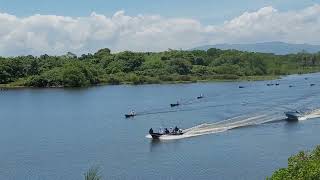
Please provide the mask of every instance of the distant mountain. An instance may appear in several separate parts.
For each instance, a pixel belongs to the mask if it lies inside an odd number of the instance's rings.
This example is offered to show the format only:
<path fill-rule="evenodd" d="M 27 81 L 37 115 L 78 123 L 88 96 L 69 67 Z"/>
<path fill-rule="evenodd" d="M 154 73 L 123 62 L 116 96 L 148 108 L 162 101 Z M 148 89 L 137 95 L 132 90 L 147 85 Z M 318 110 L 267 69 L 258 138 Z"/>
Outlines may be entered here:
<path fill-rule="evenodd" d="M 224 44 L 208 45 L 194 48 L 192 49 L 202 50 L 206 50 L 210 48 L 216 48 L 225 50 L 229 49 L 233 49 L 242 51 L 257 52 L 268 53 L 272 53 L 280 55 L 296 53 L 300 52 L 304 50 L 310 53 L 315 53 L 320 51 L 320 45 L 300 44 L 292 44 L 281 42 L 267 42 L 263 43 L 245 44 Z"/>

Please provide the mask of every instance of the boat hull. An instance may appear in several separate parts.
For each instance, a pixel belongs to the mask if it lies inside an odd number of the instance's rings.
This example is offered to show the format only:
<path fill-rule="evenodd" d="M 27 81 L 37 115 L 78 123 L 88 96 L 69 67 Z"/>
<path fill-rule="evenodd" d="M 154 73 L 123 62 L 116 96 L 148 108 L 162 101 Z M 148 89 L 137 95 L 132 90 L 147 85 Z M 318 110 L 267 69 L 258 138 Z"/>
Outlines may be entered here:
<path fill-rule="evenodd" d="M 171 107 L 175 107 L 181 105 L 179 104 L 170 104 Z"/>
<path fill-rule="evenodd" d="M 125 118 L 131 118 L 135 116 L 136 115 L 127 114 L 126 113 Z"/>
<path fill-rule="evenodd" d="M 181 133 L 171 133 L 167 134 L 157 133 L 150 133 L 150 134 L 153 140 L 154 139 L 159 139 L 163 136 L 167 136 L 165 137 L 172 136 L 178 136 L 183 135 L 182 131 Z"/>
<path fill-rule="evenodd" d="M 287 116 L 287 120 L 290 121 L 297 121 L 302 118 L 302 115 L 300 113 L 294 112 L 286 112 L 285 115 Z"/>

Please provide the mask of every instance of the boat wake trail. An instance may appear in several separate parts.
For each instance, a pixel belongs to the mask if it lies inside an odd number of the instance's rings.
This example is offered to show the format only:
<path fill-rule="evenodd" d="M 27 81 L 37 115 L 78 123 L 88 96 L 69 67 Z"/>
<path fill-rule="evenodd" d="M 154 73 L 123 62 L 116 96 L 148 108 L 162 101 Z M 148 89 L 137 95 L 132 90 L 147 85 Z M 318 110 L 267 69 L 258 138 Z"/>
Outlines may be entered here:
<path fill-rule="evenodd" d="M 259 112 L 261 113 L 257 113 L 248 115 L 243 115 L 235 117 L 221 121 L 213 123 L 205 123 L 183 130 L 184 135 L 174 136 L 163 136 L 159 138 L 162 140 L 169 140 L 180 139 L 198 136 L 204 135 L 224 132 L 232 129 L 262 124 L 272 122 L 283 120 L 287 119 L 283 113 L 284 112 L 273 112 L 265 113 Z M 319 118 L 320 116 L 320 109 L 316 109 L 311 111 L 303 116 L 300 120 L 305 120 L 315 118 Z M 148 138 L 153 138 L 149 135 L 145 136 Z"/>
<path fill-rule="evenodd" d="M 307 120 L 310 119 L 319 118 L 320 116 L 320 109 L 315 109 L 317 110 L 313 110 L 309 112 L 305 113 L 305 115 L 300 118 L 299 117 L 299 121 Z"/>
<path fill-rule="evenodd" d="M 269 114 L 265 113 L 267 114 L 255 114 L 238 116 L 233 118 L 227 119 L 226 120 L 214 123 L 206 123 L 198 125 L 188 129 L 183 130 L 184 135 L 174 136 L 164 136 L 160 137 L 160 139 L 165 140 L 169 140 L 186 138 L 198 136 L 203 135 L 218 133 L 237 128 L 261 124 L 278 120 L 282 118 L 283 120 L 284 116 L 281 114 Z M 153 138 L 149 135 L 145 136 L 148 138 Z"/>

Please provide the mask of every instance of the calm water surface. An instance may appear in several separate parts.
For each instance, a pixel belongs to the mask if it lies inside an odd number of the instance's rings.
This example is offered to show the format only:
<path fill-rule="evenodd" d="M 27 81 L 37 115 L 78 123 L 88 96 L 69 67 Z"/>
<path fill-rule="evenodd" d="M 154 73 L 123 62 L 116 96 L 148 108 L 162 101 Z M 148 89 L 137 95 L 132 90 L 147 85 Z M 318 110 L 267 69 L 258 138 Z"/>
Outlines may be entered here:
<path fill-rule="evenodd" d="M 320 74 L 300 75 L 289 76 L 275 82 L 280 82 L 280 86 L 266 86 L 270 81 L 181 84 L 171 85 L 117 86 L 106 86 L 83 89 L 25 89 L 5 91 L 0 92 L 0 179 L 10 179 L 56 180 L 63 179 L 74 180 L 83 179 L 83 174 L 90 166 L 97 165 L 101 167 L 102 175 L 107 179 L 247 179 L 266 179 L 276 168 L 285 167 L 289 156 L 301 150 L 307 150 L 313 148 L 320 143 L 320 119 L 312 119 L 295 123 L 289 123 L 283 120 L 282 111 L 292 109 L 302 109 L 310 107 L 319 107 Z M 177 125 L 183 128 L 188 128 L 204 123 L 212 123 L 243 115 L 249 116 L 261 113 L 279 113 L 277 120 L 268 123 L 238 128 L 219 133 L 163 142 L 152 141 L 145 137 L 150 127 L 168 127 Z M 124 114 L 133 109 L 138 112 L 149 113 L 130 119 L 125 119 Z M 167 107 L 178 100 L 187 104 L 175 109 Z M 201 101 L 190 100 L 201 93 L 207 97 Z M 164 113 L 169 110 L 176 110 L 177 112 Z M 238 89 L 239 84 L 246 88 Z M 317 83 L 312 87 L 308 84 Z"/>

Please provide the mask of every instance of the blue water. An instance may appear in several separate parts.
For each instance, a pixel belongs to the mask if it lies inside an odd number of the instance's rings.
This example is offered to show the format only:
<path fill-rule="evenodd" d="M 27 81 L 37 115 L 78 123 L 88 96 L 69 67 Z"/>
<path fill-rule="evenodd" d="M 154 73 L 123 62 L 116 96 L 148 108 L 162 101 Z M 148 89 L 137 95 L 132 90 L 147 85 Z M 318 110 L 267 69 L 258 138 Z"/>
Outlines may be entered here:
<path fill-rule="evenodd" d="M 320 119 L 314 119 L 293 123 L 285 122 L 282 111 L 312 107 L 319 107 L 320 74 L 306 74 L 289 76 L 274 82 L 279 82 L 280 86 L 265 86 L 272 81 L 246 82 L 233 82 L 157 85 L 129 86 L 107 86 L 79 89 L 24 89 L 0 91 L 0 179 L 14 179 L 51 180 L 64 179 L 73 180 L 84 179 L 83 174 L 90 166 L 100 166 L 103 178 L 108 179 L 215 179 L 264 179 L 277 169 L 286 166 L 288 157 L 302 150 L 309 150 L 320 144 L 319 137 Z M 153 141 L 145 137 L 150 127 L 171 127 L 177 125 L 182 128 L 189 128 L 204 123 L 210 123 L 222 121 L 233 117 L 252 116 L 265 113 L 270 114 L 276 114 L 276 120 L 267 123 L 233 129 L 224 132 L 171 141 Z M 125 119 L 123 115 L 133 109 L 140 115 L 131 119 Z M 178 100 L 185 105 L 173 109 L 168 106 Z M 201 92 L 206 97 L 201 100 L 194 100 Z M 309 83 L 316 83 L 312 88 Z M 239 85 L 246 87 L 239 89 Z M 291 89 L 288 85 L 295 85 Z M 167 112 L 173 110 L 177 112 Z"/>

